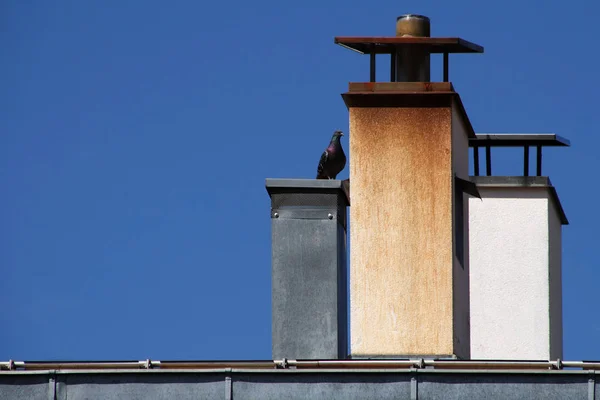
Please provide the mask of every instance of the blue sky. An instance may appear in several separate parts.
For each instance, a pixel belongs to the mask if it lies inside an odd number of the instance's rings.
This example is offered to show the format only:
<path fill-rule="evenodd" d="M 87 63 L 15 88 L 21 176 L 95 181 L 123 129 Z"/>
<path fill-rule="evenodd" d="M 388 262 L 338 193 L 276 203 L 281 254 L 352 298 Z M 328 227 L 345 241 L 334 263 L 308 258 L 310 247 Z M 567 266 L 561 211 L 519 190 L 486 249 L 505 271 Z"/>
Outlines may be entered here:
<path fill-rule="evenodd" d="M 313 178 L 320 154 L 334 129 L 348 130 L 348 114 L 340 95 L 351 81 L 368 80 L 368 58 L 334 45 L 333 36 L 394 35 L 395 16 L 415 12 L 431 17 L 433 36 L 458 36 L 485 46 L 485 55 L 451 55 L 450 75 L 477 132 L 554 132 L 571 140 L 572 148 L 545 150 L 544 170 L 556 187 L 571 224 L 563 230 L 564 359 L 600 359 L 600 320 L 597 296 L 599 286 L 597 180 L 600 142 L 598 104 L 600 55 L 596 50 L 598 5 L 590 1 L 542 1 L 534 2 L 428 1 L 407 3 L 397 2 L 319 1 L 287 2 L 270 0 L 217 2 L 187 1 L 12 1 L 0 4 L 0 47 L 4 56 L 0 68 L 0 222 L 0 360 L 105 359 L 269 359 L 271 355 L 270 294 L 270 202 L 263 183 L 266 177 Z M 517 150 L 496 156 L 494 174 L 520 174 L 522 152 Z M 432 80 L 441 80 L 441 58 L 432 58 Z"/>

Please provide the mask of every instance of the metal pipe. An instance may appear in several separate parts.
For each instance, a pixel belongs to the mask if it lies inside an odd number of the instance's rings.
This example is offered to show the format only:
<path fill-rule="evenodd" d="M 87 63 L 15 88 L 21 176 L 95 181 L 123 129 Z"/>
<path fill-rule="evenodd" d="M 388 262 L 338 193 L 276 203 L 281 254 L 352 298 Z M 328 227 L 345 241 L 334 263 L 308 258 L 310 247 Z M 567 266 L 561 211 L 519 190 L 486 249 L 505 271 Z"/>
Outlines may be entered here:
<path fill-rule="evenodd" d="M 311 369 L 403 369 L 407 368 L 420 369 L 428 367 L 435 369 L 510 370 L 545 370 L 552 369 L 561 370 L 565 368 L 578 368 L 584 370 L 600 370 L 600 362 L 549 360 L 545 361 L 451 360 L 427 359 L 384 359 L 322 360 L 285 360 L 243 361 L 158 361 L 154 360 L 132 361 L 86 362 L 42 362 L 14 361 L 0 362 L 0 370 L 94 370 L 113 369 L 117 370 L 164 369 L 268 369 L 284 368 Z"/>
<path fill-rule="evenodd" d="M 430 55 L 429 50 L 421 46 L 403 46 L 398 49 L 399 57 L 397 64 L 397 74 L 396 78 L 398 82 L 430 82 Z M 430 21 L 428 17 L 420 15 L 408 14 L 397 17 L 396 28 L 396 37 L 430 37 Z"/>
<path fill-rule="evenodd" d="M 328 369 L 331 368 L 341 369 L 346 368 L 398 368 L 419 368 L 432 367 L 435 369 L 540 369 L 561 369 L 565 368 L 600 369 L 600 362 L 564 361 L 559 360 L 553 361 L 516 361 L 508 360 L 504 361 L 472 360 L 439 360 L 431 359 L 403 360 L 383 359 L 375 360 L 371 359 L 367 360 L 356 360 L 286 360 L 287 365 L 300 369 L 305 368 L 313 369 L 322 368 Z"/>
<path fill-rule="evenodd" d="M 375 47 L 371 48 L 370 59 L 370 82 L 375 82 L 376 80 L 376 58 Z"/>
<path fill-rule="evenodd" d="M 253 368 L 262 369 L 277 368 L 276 361 L 166 361 L 146 360 L 144 361 L 86 362 L 28 362 L 18 361 L 0 362 L 0 370 L 87 370 L 96 369 L 100 370 L 107 369 L 151 369 L 155 368 L 166 369 L 208 369 L 231 368 Z"/>
<path fill-rule="evenodd" d="M 528 176 L 529 174 L 529 146 L 524 146 L 524 176 Z"/>
<path fill-rule="evenodd" d="M 396 70 L 397 52 L 395 48 L 391 53 L 390 56 L 390 82 L 395 82 L 396 80 Z"/>
<path fill-rule="evenodd" d="M 171 361 L 169 362 L 158 362 L 159 369 L 215 369 L 224 368 L 267 369 L 273 369 L 277 367 L 277 363 L 274 361 L 246 361 L 230 362 L 226 361 L 216 362 L 201 362 Z"/>
<path fill-rule="evenodd" d="M 486 145 L 486 174 L 487 176 L 491 176 L 492 175 L 491 156 L 491 147 L 490 145 Z"/>
<path fill-rule="evenodd" d="M 12 369 L 37 370 L 77 370 L 100 369 L 141 369 L 145 368 L 145 361 L 133 362 L 19 362 L 15 361 L 13 364 Z M 4 369 L 4 365 L 0 365 L 0 369 Z"/>
<path fill-rule="evenodd" d="M 561 361 L 562 367 L 565 368 L 580 368 L 586 370 L 596 370 L 600 369 L 600 362 L 596 362 L 574 361 Z"/>
<path fill-rule="evenodd" d="M 537 176 L 541 176 L 542 172 L 542 146 L 539 146 L 538 144 L 537 149 L 536 170 L 536 174 Z"/>
<path fill-rule="evenodd" d="M 475 176 L 479 176 L 479 148 L 478 146 L 474 146 L 473 148 L 474 164 L 474 174 Z"/>
<path fill-rule="evenodd" d="M 443 82 L 449 82 L 449 55 L 446 51 L 444 54 L 443 52 Z"/>
<path fill-rule="evenodd" d="M 289 365 L 298 368 L 375 368 L 411 368 L 415 366 L 416 361 L 412 360 L 288 360 Z"/>
<path fill-rule="evenodd" d="M 447 360 L 425 360 L 425 366 L 431 366 L 438 369 L 547 369 L 552 367 L 552 363 L 549 361 L 517 361 L 519 362 L 511 361 L 473 361 L 467 360 L 463 361 Z"/>

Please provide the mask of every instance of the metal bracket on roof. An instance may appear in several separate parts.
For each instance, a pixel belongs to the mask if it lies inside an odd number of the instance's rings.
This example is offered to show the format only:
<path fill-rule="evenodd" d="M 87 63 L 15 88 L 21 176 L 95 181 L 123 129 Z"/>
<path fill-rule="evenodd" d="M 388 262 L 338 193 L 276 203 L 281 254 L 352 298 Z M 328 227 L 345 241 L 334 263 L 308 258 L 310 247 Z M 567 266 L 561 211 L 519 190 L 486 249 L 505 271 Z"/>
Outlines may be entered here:
<path fill-rule="evenodd" d="M 558 357 L 556 361 L 549 361 L 551 365 L 549 369 L 552 369 L 559 370 L 563 369 L 563 365 L 561 359 L 559 358 Z"/>
<path fill-rule="evenodd" d="M 288 359 L 286 358 L 281 359 L 283 360 L 276 360 L 274 361 L 277 369 L 288 369 L 289 367 Z"/>
<path fill-rule="evenodd" d="M 413 400 L 418 400 L 418 381 L 416 377 L 412 377 L 411 380 L 410 399 Z"/>
<path fill-rule="evenodd" d="M 232 383 L 232 379 L 230 374 L 227 374 L 225 378 L 225 399 L 227 400 L 231 400 L 232 398 L 233 392 Z"/>

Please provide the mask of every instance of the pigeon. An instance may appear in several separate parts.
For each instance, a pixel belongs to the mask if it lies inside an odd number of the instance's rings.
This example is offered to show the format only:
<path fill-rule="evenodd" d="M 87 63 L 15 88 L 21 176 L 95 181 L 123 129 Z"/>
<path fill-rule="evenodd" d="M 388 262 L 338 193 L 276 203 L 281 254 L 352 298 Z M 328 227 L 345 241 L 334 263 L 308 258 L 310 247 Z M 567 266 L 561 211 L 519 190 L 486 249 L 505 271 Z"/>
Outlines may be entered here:
<path fill-rule="evenodd" d="M 340 173 L 344 168 L 346 164 L 346 156 L 341 146 L 340 139 L 343 134 L 341 131 L 337 130 L 333 133 L 329 146 L 326 148 L 321 157 L 318 166 L 316 179 L 335 179 L 338 173 Z"/>

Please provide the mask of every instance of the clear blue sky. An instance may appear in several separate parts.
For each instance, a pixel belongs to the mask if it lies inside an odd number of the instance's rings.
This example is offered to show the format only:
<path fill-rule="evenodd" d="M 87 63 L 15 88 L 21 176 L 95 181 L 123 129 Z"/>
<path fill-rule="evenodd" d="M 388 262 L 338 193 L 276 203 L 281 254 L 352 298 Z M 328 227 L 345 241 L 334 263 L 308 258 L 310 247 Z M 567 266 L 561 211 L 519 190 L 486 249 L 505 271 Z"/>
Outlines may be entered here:
<path fill-rule="evenodd" d="M 598 293 L 600 285 L 598 187 L 600 134 L 598 106 L 600 54 L 597 50 L 599 6 L 593 1 L 483 2 L 479 1 L 375 2 L 306 0 L 301 2 L 275 1 L 9 1 L 0 4 L 0 186 L 2 190 L 0 213 L 0 359 L 270 359 L 270 201 L 263 184 L 266 177 L 313 178 L 319 156 L 334 129 L 348 130 L 348 113 L 340 96 L 349 81 L 368 80 L 368 58 L 334 45 L 333 36 L 393 35 L 396 15 L 419 12 L 432 18 L 432 36 L 458 36 L 485 46 L 485 55 L 452 55 L 450 75 L 477 132 L 554 132 L 571 140 L 572 148 L 546 150 L 544 172 L 552 178 L 571 223 L 563 230 L 564 352 L 565 359 L 600 359 Z M 497 157 L 494 174 L 520 174 L 522 152 Z M 433 80 L 441 80 L 441 58 L 433 57 Z"/>

